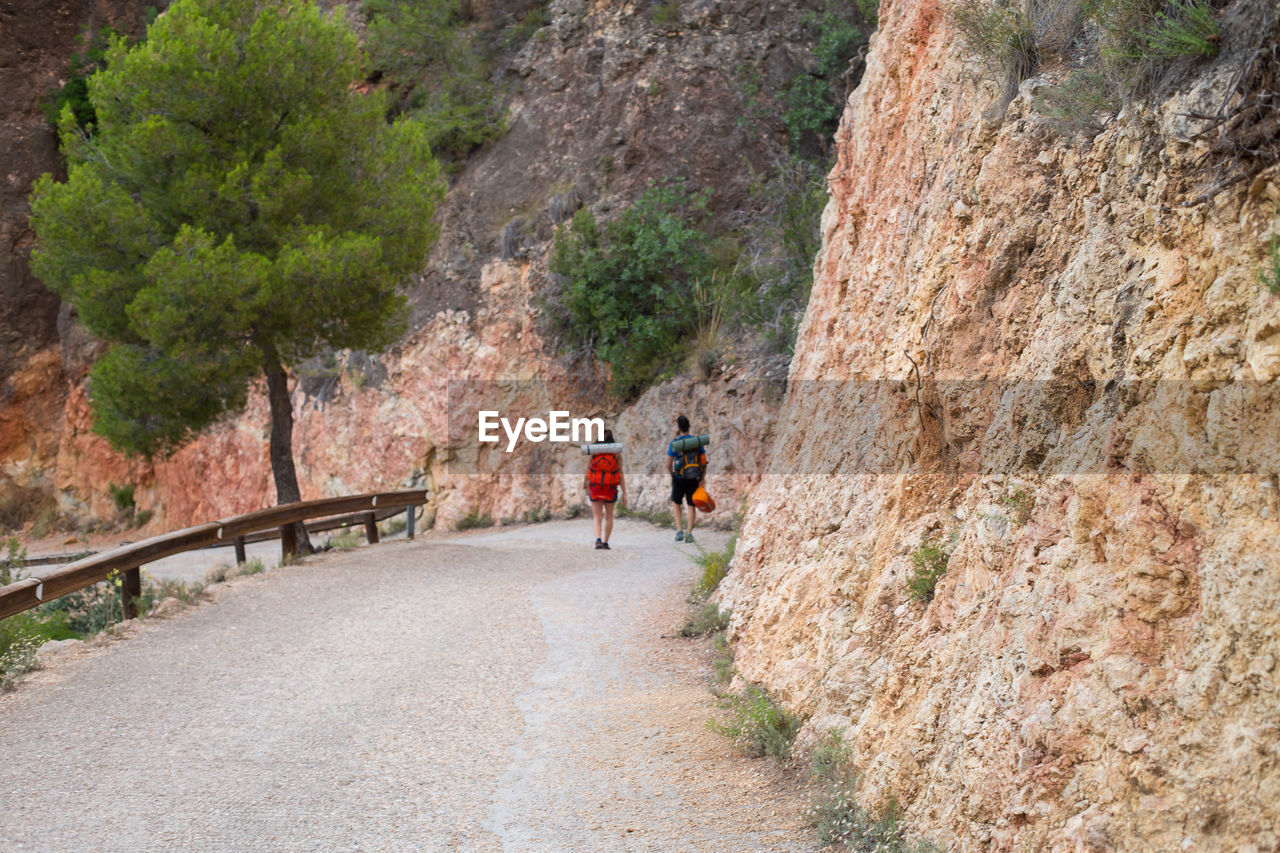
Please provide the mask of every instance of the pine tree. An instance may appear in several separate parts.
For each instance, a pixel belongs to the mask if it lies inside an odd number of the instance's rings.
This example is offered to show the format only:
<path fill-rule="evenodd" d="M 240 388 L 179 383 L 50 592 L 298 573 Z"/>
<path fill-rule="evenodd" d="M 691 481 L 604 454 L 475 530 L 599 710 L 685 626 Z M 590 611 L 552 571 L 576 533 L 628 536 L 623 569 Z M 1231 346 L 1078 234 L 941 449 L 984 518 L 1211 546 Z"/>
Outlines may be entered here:
<path fill-rule="evenodd" d="M 431 216 L 445 189 L 421 125 L 404 120 L 388 125 L 384 94 L 360 91 L 362 57 L 359 43 L 340 12 L 325 14 L 312 3 L 279 0 L 179 0 L 153 23 L 144 42 L 131 49 L 118 38 L 89 86 L 97 122 L 85 132 L 65 108 L 59 130 L 69 169 L 65 183 L 46 174 L 33 189 L 34 269 L 46 284 L 74 306 L 89 329 L 112 344 L 89 376 L 96 430 L 124 453 L 169 455 L 223 415 L 242 409 L 251 383 L 264 377 L 271 411 L 270 458 L 279 502 L 301 499 L 292 456 L 292 410 L 287 385 L 287 368 L 330 349 L 383 349 L 404 331 L 405 302 L 397 283 L 421 266 L 436 232 Z"/>

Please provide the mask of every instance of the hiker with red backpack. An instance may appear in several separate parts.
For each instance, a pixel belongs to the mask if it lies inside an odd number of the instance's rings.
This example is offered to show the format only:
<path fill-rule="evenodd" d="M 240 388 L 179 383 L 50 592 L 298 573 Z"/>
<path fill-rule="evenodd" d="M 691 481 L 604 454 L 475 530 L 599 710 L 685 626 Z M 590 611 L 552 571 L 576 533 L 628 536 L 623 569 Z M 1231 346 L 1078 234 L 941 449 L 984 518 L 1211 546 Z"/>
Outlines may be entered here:
<path fill-rule="evenodd" d="M 583 480 L 583 488 L 587 490 L 592 509 L 596 540 L 595 549 L 611 550 L 608 541 L 612 531 L 615 506 L 621 491 L 622 505 L 626 505 L 626 487 L 618 453 L 611 452 L 593 453 Z M 614 445 L 613 432 L 605 429 L 604 434 L 604 445 Z M 593 449 L 588 446 L 585 450 L 589 452 Z"/>
<path fill-rule="evenodd" d="M 677 542 L 693 542 L 693 530 L 696 522 L 695 493 L 704 486 L 707 469 L 707 454 L 703 448 L 709 443 L 709 436 L 690 436 L 690 421 L 682 413 L 676 420 L 677 434 L 669 444 L 667 454 L 667 467 L 672 479 L 671 501 L 674 506 L 674 521 L 677 531 L 675 538 Z M 687 503 L 688 527 L 685 531 L 682 502 Z"/>

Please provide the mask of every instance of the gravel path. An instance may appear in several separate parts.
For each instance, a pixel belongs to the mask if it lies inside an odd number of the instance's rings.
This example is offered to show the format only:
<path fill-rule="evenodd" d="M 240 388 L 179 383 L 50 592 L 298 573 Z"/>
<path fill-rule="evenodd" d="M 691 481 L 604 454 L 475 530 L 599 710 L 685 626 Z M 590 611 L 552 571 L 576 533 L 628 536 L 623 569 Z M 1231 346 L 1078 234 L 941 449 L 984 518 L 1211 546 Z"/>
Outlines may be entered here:
<path fill-rule="evenodd" d="M 697 570 L 664 531 L 634 522 L 619 522 L 611 552 L 590 549 L 589 522 L 578 521 L 392 543 L 329 555 L 215 587 L 213 601 L 124 629 L 129 636 L 65 652 L 0 700 L 0 850 L 206 850 L 725 851 L 814 849 L 799 817 L 801 794 L 769 763 L 739 757 L 703 723 L 715 713 L 706 643 L 668 638 L 686 613 L 683 598 Z"/>

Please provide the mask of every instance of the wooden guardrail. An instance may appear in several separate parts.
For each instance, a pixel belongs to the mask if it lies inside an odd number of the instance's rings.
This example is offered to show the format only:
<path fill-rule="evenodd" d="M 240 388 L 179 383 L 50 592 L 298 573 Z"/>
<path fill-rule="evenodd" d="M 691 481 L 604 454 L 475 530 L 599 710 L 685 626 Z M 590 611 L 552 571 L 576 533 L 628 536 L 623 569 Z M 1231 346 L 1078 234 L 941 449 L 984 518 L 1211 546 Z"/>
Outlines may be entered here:
<path fill-rule="evenodd" d="M 244 538 L 259 531 L 278 529 L 284 557 L 297 554 L 296 524 L 311 519 L 345 516 L 364 522 L 369 542 L 378 541 L 375 512 L 391 509 L 407 509 L 407 536 L 414 538 L 414 508 L 426 502 L 426 490 L 403 491 L 349 496 L 285 504 L 174 531 L 77 560 L 39 576 L 25 578 L 0 588 L 0 618 L 7 617 L 105 580 L 113 572 L 120 572 L 123 579 L 122 595 L 125 618 L 136 617 L 136 600 L 142 593 L 140 567 L 146 563 L 179 553 L 221 543 L 235 544 L 237 562 L 244 562 Z"/>

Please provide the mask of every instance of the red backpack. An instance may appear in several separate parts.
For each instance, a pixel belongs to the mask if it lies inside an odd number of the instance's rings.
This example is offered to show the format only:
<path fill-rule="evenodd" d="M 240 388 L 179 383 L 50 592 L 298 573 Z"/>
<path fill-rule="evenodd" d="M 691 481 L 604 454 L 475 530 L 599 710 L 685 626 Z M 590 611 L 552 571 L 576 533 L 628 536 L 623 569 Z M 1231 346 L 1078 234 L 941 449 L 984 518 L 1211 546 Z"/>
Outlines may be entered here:
<path fill-rule="evenodd" d="M 620 481 L 620 468 L 617 456 L 613 454 L 600 454 L 593 456 L 587 474 L 590 495 L 593 499 L 610 500 L 616 499 L 617 487 Z"/>

